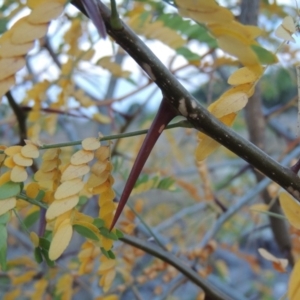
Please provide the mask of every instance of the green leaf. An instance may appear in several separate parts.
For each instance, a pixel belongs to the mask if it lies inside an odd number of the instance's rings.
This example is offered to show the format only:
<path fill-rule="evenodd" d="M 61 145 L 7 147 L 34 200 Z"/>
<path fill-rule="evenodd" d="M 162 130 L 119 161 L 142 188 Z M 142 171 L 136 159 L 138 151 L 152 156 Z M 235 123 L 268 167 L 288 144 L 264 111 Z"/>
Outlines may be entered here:
<path fill-rule="evenodd" d="M 94 225 L 98 228 L 105 226 L 104 225 L 104 220 L 99 218 L 95 218 L 93 222 L 93 226 Z"/>
<path fill-rule="evenodd" d="M 0 18 L 0 34 L 3 34 L 6 30 L 7 32 L 7 25 L 9 20 L 6 18 Z"/>
<path fill-rule="evenodd" d="M 40 214 L 40 211 L 35 211 L 29 215 L 25 218 L 23 222 L 26 227 L 26 228 L 30 228 L 32 225 L 36 223 L 39 218 Z"/>
<path fill-rule="evenodd" d="M 115 233 L 118 238 L 119 239 L 125 236 L 124 235 L 119 229 L 116 229 Z"/>
<path fill-rule="evenodd" d="M 181 47 L 176 49 L 177 54 L 181 55 L 189 61 L 197 61 L 199 62 L 201 58 L 199 55 L 193 52 L 189 49 L 185 47 Z"/>
<path fill-rule="evenodd" d="M 55 266 L 55 262 L 49 259 L 49 257 L 48 250 L 42 248 L 41 251 L 42 254 L 45 259 L 46 262 L 49 267 L 53 267 Z"/>
<path fill-rule="evenodd" d="M 16 183 L 11 181 L 9 181 L 0 186 L 0 200 L 2 200 L 13 197 L 17 195 L 21 192 L 21 187 L 20 183 Z"/>
<path fill-rule="evenodd" d="M 159 183 L 157 187 L 158 189 L 169 190 L 173 190 L 173 192 L 175 188 L 174 187 L 175 180 L 174 179 L 170 177 L 165 177 L 167 178 L 163 178 Z"/>
<path fill-rule="evenodd" d="M 43 258 L 42 254 L 41 250 L 42 252 L 41 248 L 37 247 L 34 249 L 34 257 L 37 263 L 39 263 L 39 264 L 43 262 Z"/>
<path fill-rule="evenodd" d="M 7 229 L 5 225 L 1 224 L 0 225 L 0 262 L 1 270 L 4 271 L 7 269 L 7 262 L 6 258 L 7 254 Z"/>
<path fill-rule="evenodd" d="M 114 259 L 116 258 L 114 253 L 110 250 L 108 251 L 107 251 L 109 258 Z"/>
<path fill-rule="evenodd" d="M 108 258 L 110 258 L 110 257 L 107 251 L 102 247 L 101 248 L 100 247 L 102 254 Z"/>
<path fill-rule="evenodd" d="M 259 59 L 260 63 L 264 65 L 268 65 L 273 64 L 278 62 L 277 56 L 271 52 L 267 50 L 260 46 L 256 45 L 251 45 L 252 50 L 254 51 Z"/>
<path fill-rule="evenodd" d="M 43 237 L 40 237 L 39 240 L 39 246 L 43 249 L 47 250 L 48 251 L 50 247 L 50 241 L 47 239 Z"/>
<path fill-rule="evenodd" d="M 119 240 L 118 239 L 117 235 L 112 232 L 110 232 L 107 228 L 103 227 L 99 229 L 101 234 L 105 237 L 109 239 L 115 240 Z"/>
<path fill-rule="evenodd" d="M 8 212 L 0 216 L 0 224 L 7 224 L 8 220 L 9 221 L 11 213 L 10 215 L 10 212 Z"/>
<path fill-rule="evenodd" d="M 99 241 L 99 240 L 96 234 L 90 229 L 81 225 L 75 224 L 77 225 L 73 225 L 74 230 L 76 231 L 81 235 L 87 238 L 97 241 Z"/>

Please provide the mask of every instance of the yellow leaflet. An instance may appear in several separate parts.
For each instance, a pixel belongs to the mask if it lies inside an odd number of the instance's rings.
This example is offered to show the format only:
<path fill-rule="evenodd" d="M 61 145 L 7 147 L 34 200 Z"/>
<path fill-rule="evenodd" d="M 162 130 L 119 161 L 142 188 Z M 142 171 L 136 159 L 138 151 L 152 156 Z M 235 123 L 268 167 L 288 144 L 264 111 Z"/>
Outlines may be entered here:
<path fill-rule="evenodd" d="M 221 49 L 226 52 L 239 59 L 242 64 L 246 66 L 253 65 L 257 65 L 259 64 L 259 60 L 257 56 L 253 50 L 248 46 L 250 45 L 246 45 L 240 40 L 235 37 L 229 36 L 225 36 L 225 35 L 217 38 L 218 44 Z"/>
<path fill-rule="evenodd" d="M 15 166 L 17 165 L 15 164 L 12 157 L 7 157 L 4 161 L 4 166 L 5 166 L 11 169 Z"/>
<path fill-rule="evenodd" d="M 52 160 L 47 160 L 43 161 L 40 167 L 40 171 L 45 172 L 49 172 L 55 169 L 57 169 L 57 166 L 60 165 L 60 160 L 57 158 L 56 158 Z"/>
<path fill-rule="evenodd" d="M 100 263 L 100 266 L 98 270 L 99 273 L 102 274 L 106 273 L 108 270 L 114 268 L 116 265 L 116 260 L 110 259 L 112 260 L 108 260 Z"/>
<path fill-rule="evenodd" d="M 196 156 L 196 160 L 198 161 L 202 161 L 204 160 L 213 152 L 220 146 L 220 144 L 214 140 L 202 133 L 198 133 L 199 143 L 197 146 L 195 154 Z M 232 113 L 230 114 L 225 116 L 219 119 L 226 125 L 231 126 L 234 121 L 236 117 L 236 113 Z"/>
<path fill-rule="evenodd" d="M 99 196 L 98 202 L 99 206 L 104 205 L 104 203 L 109 202 L 107 201 L 112 201 L 114 199 L 115 195 L 115 193 L 112 188 L 110 188 L 108 189 Z"/>
<path fill-rule="evenodd" d="M 62 183 L 57 189 L 54 195 L 55 199 L 58 200 L 77 194 L 81 191 L 84 186 L 84 183 L 79 178 L 75 178 L 77 179 L 70 180 Z"/>
<path fill-rule="evenodd" d="M 60 225 L 54 235 L 50 245 L 49 252 L 49 257 L 51 260 L 55 260 L 60 257 L 69 244 L 70 243 L 73 231 L 72 226 L 71 224 L 67 223 L 68 224 L 64 224 Z"/>
<path fill-rule="evenodd" d="M 247 32 L 242 24 L 241 24 L 237 22 L 231 22 L 227 24 L 219 23 L 209 24 L 209 28 L 213 35 L 217 38 L 222 36 L 226 36 L 233 37 L 241 42 L 246 45 L 250 46 L 253 41 L 248 38 L 247 36 Z"/>
<path fill-rule="evenodd" d="M 108 171 L 103 171 L 101 174 L 97 175 L 96 175 L 92 173 L 89 178 L 86 184 L 87 188 L 94 188 L 104 183 L 108 178 L 110 174 Z"/>
<path fill-rule="evenodd" d="M 15 78 L 13 74 L 12 76 L 8 77 L 3 80 L 0 81 L 0 98 L 13 86 L 15 85 Z M 1 102 L 1 98 L 0 100 Z"/>
<path fill-rule="evenodd" d="M 57 157 L 60 153 L 61 150 L 59 149 L 49 149 L 47 150 L 46 150 L 42 157 L 42 159 L 46 161 L 47 160 L 52 160 Z"/>
<path fill-rule="evenodd" d="M 60 227 L 64 226 L 68 224 L 71 224 L 71 218 L 72 212 L 71 210 L 66 212 L 65 213 L 58 216 L 55 220 L 55 222 L 53 230 L 53 235 L 55 235 L 55 234 L 59 228 Z"/>
<path fill-rule="evenodd" d="M 18 154 L 13 155 L 13 159 L 14 163 L 20 166 L 25 166 L 23 167 L 30 166 L 31 166 L 33 162 L 34 161 L 30 158 L 25 157 L 20 153 L 16 153 Z"/>
<path fill-rule="evenodd" d="M 24 56 L 33 48 L 34 44 L 33 42 L 26 43 L 22 44 L 14 44 L 10 41 L 8 41 L 4 43 L 1 43 L 0 54 L 1 57 L 6 58 L 10 58 L 18 56 Z"/>
<path fill-rule="evenodd" d="M 111 286 L 114 279 L 116 275 L 116 271 L 114 270 L 110 270 L 109 272 L 102 276 L 101 280 L 100 278 L 100 283 L 98 284 L 103 287 L 103 291 L 106 292 L 108 291 Z"/>
<path fill-rule="evenodd" d="M 232 87 L 230 89 L 223 93 L 222 97 L 225 97 L 234 94 L 238 92 L 242 92 L 246 94 L 248 97 L 249 98 L 254 94 L 255 88 L 253 84 L 251 83 L 246 83 L 248 84 L 244 84 Z M 213 102 L 210 106 L 210 107 L 213 106 Z"/>
<path fill-rule="evenodd" d="M 275 30 L 275 35 L 278 37 L 283 39 L 287 41 L 295 42 L 295 40 L 292 36 L 292 34 L 296 33 L 296 26 L 294 20 L 291 16 L 286 16 L 283 20 L 282 24 Z"/>
<path fill-rule="evenodd" d="M 241 92 L 237 92 L 237 93 L 223 97 L 223 96 L 212 104 L 210 106 L 208 109 L 216 118 L 220 118 L 229 114 L 238 112 L 239 111 L 245 107 L 248 101 L 248 98 L 246 94 Z"/>
<path fill-rule="evenodd" d="M 13 75 L 18 71 L 24 67 L 26 63 L 26 60 L 22 57 L 15 57 L 11 58 L 0 58 L 0 79 L 1 81 L 4 79 L 8 78 Z"/>
<path fill-rule="evenodd" d="M 76 165 L 84 164 L 90 162 L 94 157 L 94 153 L 92 151 L 80 150 L 76 152 L 71 156 L 71 161 L 70 159 L 71 164 Z"/>
<path fill-rule="evenodd" d="M 47 23 L 53 19 L 54 19 L 60 16 L 64 9 L 64 6 L 60 3 L 56 1 L 47 1 L 36 7 L 31 13 L 28 17 L 28 22 L 32 23 L 33 24 L 42 24 Z"/>
<path fill-rule="evenodd" d="M 11 171 L 3 173 L 0 177 L 0 185 L 2 185 L 7 182 L 11 180 L 10 179 Z"/>
<path fill-rule="evenodd" d="M 102 124 L 110 124 L 111 122 L 111 118 L 103 114 L 99 113 L 96 113 L 92 115 L 93 120 L 94 120 Z"/>
<path fill-rule="evenodd" d="M 95 299 L 96 300 L 119 300 L 119 296 L 117 295 L 109 295 L 107 296 L 100 296 Z"/>
<path fill-rule="evenodd" d="M 115 204 L 112 202 L 107 202 L 103 204 L 100 208 L 99 216 L 100 218 L 104 218 L 107 214 L 112 214 L 115 209 Z"/>
<path fill-rule="evenodd" d="M 108 161 L 98 161 L 92 166 L 91 171 L 91 172 L 97 175 L 99 175 L 104 171 L 106 170 L 107 162 Z"/>
<path fill-rule="evenodd" d="M 227 23 L 232 21 L 234 17 L 230 11 L 225 8 L 218 5 L 215 1 L 211 0 L 196 0 L 198 1 L 190 0 L 176 0 L 175 2 L 179 9 L 179 13 L 184 16 L 191 18 L 198 22 L 203 23 L 211 23 L 218 22 L 218 23 L 222 22 Z"/>
<path fill-rule="evenodd" d="M 30 183 L 26 188 L 26 195 L 31 198 L 34 199 L 35 199 L 38 194 L 40 190 L 40 187 L 38 183 L 34 182 Z"/>
<path fill-rule="evenodd" d="M 260 204 L 255 204 L 249 207 L 249 209 L 252 211 L 256 211 L 254 212 L 260 211 L 264 212 L 269 210 L 269 206 L 265 204 L 259 203 Z"/>
<path fill-rule="evenodd" d="M 109 181 L 108 181 L 104 182 L 104 183 L 93 188 L 92 188 L 90 192 L 93 194 L 101 194 L 106 191 L 106 190 L 110 188 L 111 185 Z"/>
<path fill-rule="evenodd" d="M 11 156 L 12 156 L 16 154 L 21 152 L 22 146 L 12 146 L 7 148 L 6 148 L 4 152 L 6 155 Z"/>
<path fill-rule="evenodd" d="M 55 170 L 50 171 L 48 172 L 44 172 L 40 170 L 38 170 L 35 174 L 34 176 L 35 180 L 40 181 L 44 181 L 53 180 L 55 175 L 57 171 Z"/>
<path fill-rule="evenodd" d="M 95 54 L 95 50 L 92 48 L 91 48 L 87 51 L 81 51 L 81 56 L 80 54 L 81 60 L 83 60 L 90 61 L 93 57 Z"/>
<path fill-rule="evenodd" d="M 95 158 L 100 161 L 103 161 L 109 158 L 110 156 L 110 150 L 108 146 L 104 146 L 100 147 L 100 148 L 96 150 L 95 154 Z"/>
<path fill-rule="evenodd" d="M 287 193 L 282 191 L 279 195 L 279 201 L 282 209 L 284 213 L 291 225 L 298 229 L 300 229 L 300 204 L 295 200 Z"/>
<path fill-rule="evenodd" d="M 228 79 L 228 84 L 233 85 L 238 85 L 248 83 L 252 83 L 259 79 L 260 75 L 256 74 L 251 70 L 247 67 L 243 67 L 235 71 Z"/>
<path fill-rule="evenodd" d="M 30 232 L 30 239 L 34 246 L 34 247 L 38 247 L 39 245 L 39 239 L 38 235 L 34 232 Z"/>
<path fill-rule="evenodd" d="M 82 144 L 83 149 L 89 151 L 89 150 L 92 151 L 98 149 L 100 146 L 100 142 L 98 138 L 90 137 L 89 138 L 85 138 L 82 142 L 81 144 Z"/>
<path fill-rule="evenodd" d="M 21 154 L 25 157 L 30 158 L 38 158 L 39 156 L 39 151 L 37 146 L 31 143 L 26 144 L 28 145 L 23 146 L 21 150 Z"/>
<path fill-rule="evenodd" d="M 59 117 L 55 114 L 51 114 L 51 115 L 46 116 L 45 121 L 45 127 L 46 131 L 50 134 L 48 135 L 53 135 L 55 133 L 56 127 L 57 117 Z"/>
<path fill-rule="evenodd" d="M 18 299 L 18 298 L 21 294 L 21 289 L 19 288 L 14 288 L 12 291 L 5 293 L 5 297 L 4 295 L 3 300 L 13 300 Z"/>
<path fill-rule="evenodd" d="M 48 280 L 43 278 L 35 282 L 34 287 L 34 291 L 31 295 L 31 300 L 42 299 L 45 291 L 48 285 Z"/>
<path fill-rule="evenodd" d="M 22 44 L 34 41 L 34 40 L 39 39 L 45 36 L 47 32 L 48 27 L 48 23 L 41 24 L 37 24 L 33 25 L 28 22 L 28 17 L 26 17 L 21 19 L 14 24 L 10 30 L 12 30 L 11 42 L 14 44 Z"/>
<path fill-rule="evenodd" d="M 77 222 L 78 221 L 91 223 L 95 220 L 93 218 L 89 216 L 79 212 L 75 210 L 74 215 L 74 217 L 73 222 Z"/>
<path fill-rule="evenodd" d="M 131 73 L 128 71 L 123 71 L 120 65 L 116 63 L 111 61 L 111 56 L 107 56 L 103 57 L 97 61 L 97 65 L 101 66 L 102 68 L 106 69 L 111 72 L 112 75 L 116 77 L 122 77 L 127 78 L 129 77 Z"/>
<path fill-rule="evenodd" d="M 15 207 L 16 205 L 16 198 L 14 197 L 10 198 L 4 200 L 1 200 L 0 205 L 0 215 L 3 215 L 4 214 Z"/>
<path fill-rule="evenodd" d="M 32 281 L 33 277 L 37 274 L 37 271 L 31 270 L 32 271 L 28 271 L 19 276 L 12 276 L 10 277 L 11 281 L 12 284 L 15 285 L 26 283 L 30 281 Z"/>
<path fill-rule="evenodd" d="M 27 179 L 27 175 L 28 176 L 25 168 L 21 166 L 14 166 L 12 169 L 10 179 L 14 182 L 23 182 Z"/>
<path fill-rule="evenodd" d="M 294 267 L 289 280 L 288 291 L 288 296 L 289 300 L 296 300 L 300 299 L 300 260 L 298 260 Z"/>
<path fill-rule="evenodd" d="M 88 173 L 90 169 L 90 167 L 86 164 L 79 165 L 75 165 L 69 164 L 66 168 L 62 173 L 61 182 L 66 181 L 80 177 Z"/>
<path fill-rule="evenodd" d="M 47 210 L 46 214 L 46 218 L 50 220 L 72 209 L 77 205 L 79 201 L 79 196 L 77 195 L 73 195 L 75 196 L 68 197 L 60 200 L 56 200 L 52 202 Z"/>

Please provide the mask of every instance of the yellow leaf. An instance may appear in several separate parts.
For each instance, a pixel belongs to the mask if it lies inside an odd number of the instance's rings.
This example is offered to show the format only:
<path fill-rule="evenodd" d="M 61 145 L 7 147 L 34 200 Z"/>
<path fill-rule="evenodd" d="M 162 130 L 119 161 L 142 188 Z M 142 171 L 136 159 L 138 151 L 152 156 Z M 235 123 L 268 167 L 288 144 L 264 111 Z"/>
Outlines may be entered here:
<path fill-rule="evenodd" d="M 10 181 L 11 172 L 7 172 L 3 173 L 0 177 L 0 186 L 9 181 Z"/>
<path fill-rule="evenodd" d="M 89 151 L 89 150 L 92 151 L 98 149 L 100 147 L 100 143 L 99 139 L 92 137 L 88 137 L 90 138 L 87 138 L 82 141 L 82 145 L 83 149 Z"/>
<path fill-rule="evenodd" d="M 228 10 L 218 5 L 215 1 L 200 0 L 194 1 L 196 0 L 176 0 L 175 2 L 179 9 L 179 13 L 185 17 L 189 17 L 198 22 L 203 23 L 215 23 L 213 22 L 222 23 L 230 23 L 233 19 L 233 14 Z"/>
<path fill-rule="evenodd" d="M 12 276 L 11 278 L 11 282 L 14 286 L 17 285 L 25 283 L 32 281 L 33 277 L 37 274 L 37 271 L 33 270 L 29 270 L 31 271 L 28 271 L 19 276 Z"/>
<path fill-rule="evenodd" d="M 11 169 L 15 166 L 16 166 L 16 165 L 13 160 L 13 157 L 6 157 L 6 159 L 4 161 L 4 166 L 5 166 Z"/>
<path fill-rule="evenodd" d="M 226 96 L 222 96 L 216 101 L 210 105 L 208 109 L 215 117 L 220 118 L 229 114 L 238 112 L 239 111 L 243 108 L 244 108 L 248 101 L 248 98 L 246 94 L 241 92 L 237 92 L 237 93 Z"/>
<path fill-rule="evenodd" d="M 111 118 L 103 114 L 99 113 L 94 113 L 92 117 L 93 119 L 94 120 L 102 124 L 110 124 L 111 122 Z"/>
<path fill-rule="evenodd" d="M 71 240 L 73 231 L 72 226 L 72 225 L 68 223 L 66 224 L 61 224 L 63 225 L 59 227 L 55 233 L 51 242 L 49 250 L 49 257 L 51 260 L 55 260 L 61 256 L 61 255 L 65 250 L 69 244 Z"/>
<path fill-rule="evenodd" d="M 100 218 L 104 218 L 107 214 L 110 214 L 114 212 L 115 208 L 115 204 L 112 202 L 107 202 L 103 204 L 100 208 L 99 216 Z"/>
<path fill-rule="evenodd" d="M 247 83 L 251 83 L 256 81 L 259 79 L 259 75 L 254 73 L 254 72 L 247 67 L 243 67 L 235 71 L 228 79 L 228 84 L 233 85 L 238 85 Z"/>
<path fill-rule="evenodd" d="M 11 58 L 0 58 L 0 81 L 2 81 L 4 79 L 8 78 L 13 75 L 18 71 L 23 68 L 26 64 L 26 60 L 22 57 L 15 57 Z"/>
<path fill-rule="evenodd" d="M 54 170 L 48 172 L 44 172 L 40 170 L 38 170 L 34 175 L 34 179 L 38 181 L 48 181 L 48 180 L 52 181 L 54 178 L 54 176 L 58 173 L 56 172 L 58 171 Z"/>
<path fill-rule="evenodd" d="M 114 268 L 116 265 L 116 260 L 113 259 L 107 260 L 103 262 L 102 261 L 98 270 L 100 274 L 104 274 L 105 273 L 110 269 Z"/>
<path fill-rule="evenodd" d="M 44 160 L 41 165 L 40 170 L 43 172 L 49 172 L 55 169 L 57 169 L 58 165 L 60 165 L 60 160 L 57 158 L 55 158 L 51 160 Z"/>
<path fill-rule="evenodd" d="M 102 287 L 103 287 L 103 291 L 106 292 L 108 291 L 111 286 L 114 279 L 116 275 L 116 271 L 114 270 L 110 270 L 109 272 L 104 275 L 106 276 L 103 276 L 104 279 Z"/>
<path fill-rule="evenodd" d="M 280 38 L 285 39 L 283 40 L 295 42 L 295 40 L 292 36 L 297 30 L 294 19 L 290 16 L 286 16 L 283 20 L 282 24 L 275 30 L 275 35 Z"/>
<path fill-rule="evenodd" d="M 96 175 L 92 173 L 89 178 L 86 184 L 88 188 L 93 188 L 102 184 L 107 180 L 110 174 L 108 171 L 103 171 L 100 175 Z"/>
<path fill-rule="evenodd" d="M 98 161 L 92 166 L 91 170 L 92 174 L 93 172 L 94 174 L 99 176 L 102 172 L 106 170 L 107 162 L 107 161 Z"/>
<path fill-rule="evenodd" d="M 100 161 L 104 161 L 108 159 L 110 156 L 110 150 L 108 146 L 104 146 L 100 147 L 100 148 L 96 150 L 95 154 L 95 158 Z"/>
<path fill-rule="evenodd" d="M 4 58 L 10 58 L 20 56 L 24 56 L 33 48 L 34 44 L 33 42 L 26 43 L 22 44 L 14 44 L 10 42 L 12 41 L 8 41 L 6 42 L 1 44 L 0 51 L 0 56 Z"/>
<path fill-rule="evenodd" d="M 6 155 L 11 156 L 12 156 L 16 154 L 21 152 L 22 146 L 12 146 L 7 148 L 6 148 L 4 152 Z"/>
<path fill-rule="evenodd" d="M 225 35 L 217 38 L 218 44 L 221 49 L 233 56 L 237 57 L 243 65 L 247 66 L 251 65 L 255 65 L 259 64 L 259 60 L 255 53 L 249 46 L 245 44 L 240 40 L 235 37 Z"/>
<path fill-rule="evenodd" d="M 89 190 L 92 194 L 101 194 L 103 193 L 110 188 L 111 184 L 110 185 L 109 181 L 108 181 L 104 182 L 104 183 L 93 188 L 92 189 L 91 191 Z"/>
<path fill-rule="evenodd" d="M 108 189 L 99 196 L 99 198 L 98 203 L 100 207 L 106 203 L 106 202 L 111 201 L 115 198 L 115 193 L 111 187 L 110 189 Z"/>
<path fill-rule="evenodd" d="M 269 210 L 269 206 L 265 204 L 259 203 L 260 204 L 255 204 L 251 206 L 250 205 L 250 210 L 255 211 L 263 211 L 261 212 L 267 211 Z"/>
<path fill-rule="evenodd" d="M 12 291 L 6 292 L 4 296 L 3 295 L 3 300 L 13 300 L 18 299 L 21 294 L 21 289 L 19 288 L 14 288 Z"/>
<path fill-rule="evenodd" d="M 31 182 L 26 188 L 26 195 L 31 198 L 34 199 L 36 198 L 40 190 L 39 184 L 35 182 Z"/>
<path fill-rule="evenodd" d="M 77 205 L 79 201 L 79 197 L 78 195 L 74 195 L 74 196 L 69 197 L 58 200 L 53 201 L 48 208 L 46 214 L 46 218 L 50 220 L 72 209 Z"/>
<path fill-rule="evenodd" d="M 6 94 L 7 90 L 8 92 L 10 88 L 15 85 L 15 76 L 13 75 L 9 77 L 8 77 L 3 80 L 0 81 L 0 98 L 5 94 Z"/>
<path fill-rule="evenodd" d="M 75 178 L 77 179 L 70 180 L 62 183 L 57 189 L 54 195 L 55 199 L 58 200 L 69 197 L 73 195 L 77 194 L 81 191 L 84 186 L 84 183 L 79 178 Z"/>
<path fill-rule="evenodd" d="M 10 179 L 14 182 L 24 182 L 27 178 L 28 175 L 25 168 L 21 166 L 14 166 L 12 169 Z"/>
<path fill-rule="evenodd" d="M 39 239 L 38 235 L 34 232 L 30 232 L 30 239 L 33 244 L 35 248 L 39 246 Z"/>
<path fill-rule="evenodd" d="M 279 201 L 282 209 L 284 213 L 291 225 L 298 229 L 300 229 L 300 204 L 295 200 L 287 193 L 282 191 L 279 195 Z"/>
<path fill-rule="evenodd" d="M 48 23 L 41 24 L 37 24 L 33 25 L 28 22 L 28 17 L 24 17 L 15 23 L 10 30 L 14 31 L 13 32 L 11 38 L 12 43 L 15 44 L 22 44 L 34 41 L 34 40 L 39 39 L 45 36 L 47 32 L 48 27 Z"/>
<path fill-rule="evenodd" d="M 16 153 L 18 154 L 13 155 L 13 160 L 15 163 L 16 164 L 20 166 L 26 167 L 27 166 L 31 166 L 33 162 L 34 161 L 30 158 L 25 157 L 20 153 Z"/>
<path fill-rule="evenodd" d="M 80 150 L 76 152 L 71 156 L 71 164 L 75 165 L 79 165 L 87 163 L 94 159 L 94 153 L 92 151 Z"/>
<path fill-rule="evenodd" d="M 30 158 L 38 158 L 39 156 L 39 152 L 38 148 L 35 144 L 31 143 L 26 144 L 28 145 L 23 146 L 21 150 L 21 154 L 25 157 Z"/>
<path fill-rule="evenodd" d="M 288 291 L 288 296 L 289 300 L 299 300 L 300 298 L 300 260 L 298 260 L 293 269 L 289 280 Z"/>
<path fill-rule="evenodd" d="M 67 181 L 76 178 L 80 177 L 88 173 L 90 169 L 90 167 L 86 164 L 79 165 L 75 165 L 69 164 L 62 174 L 61 181 Z"/>
<path fill-rule="evenodd" d="M 57 158 L 60 153 L 60 149 L 49 149 L 47 150 L 46 150 L 42 157 L 42 159 L 46 161 L 47 160 L 52 160 L 56 158 Z"/>
<path fill-rule="evenodd" d="M 15 207 L 16 205 L 16 199 L 17 198 L 13 197 L 11 198 L 10 198 L 3 200 L 0 201 L 0 215 L 3 215 L 4 214 Z"/>
<path fill-rule="evenodd" d="M 28 17 L 28 22 L 32 23 L 33 24 L 43 24 L 48 22 L 60 16 L 64 9 L 64 6 L 60 3 L 56 1 L 49 1 L 43 3 L 35 8 Z"/>
<path fill-rule="evenodd" d="M 211 138 L 204 134 L 200 132 L 199 134 L 198 132 L 199 143 L 197 146 L 195 153 L 197 161 L 202 161 L 204 160 L 213 152 L 220 146 L 220 144 Z M 231 126 L 235 119 L 236 115 L 237 114 L 233 113 L 220 118 L 220 119 L 225 125 L 230 126 Z"/>
<path fill-rule="evenodd" d="M 73 221 L 73 225 L 79 225 L 85 227 L 89 229 L 97 236 L 100 241 L 101 239 L 101 237 L 99 229 L 93 224 L 89 222 L 84 221 L 79 219 L 80 220 L 77 220 Z"/>

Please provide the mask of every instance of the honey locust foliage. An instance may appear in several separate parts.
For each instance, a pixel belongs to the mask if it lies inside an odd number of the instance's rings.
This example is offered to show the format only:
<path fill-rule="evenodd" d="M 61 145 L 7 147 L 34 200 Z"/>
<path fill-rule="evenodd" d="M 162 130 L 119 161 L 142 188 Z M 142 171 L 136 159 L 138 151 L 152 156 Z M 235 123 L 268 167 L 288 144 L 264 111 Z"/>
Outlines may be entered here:
<path fill-rule="evenodd" d="M 198 245 L 205 233 L 216 230 L 214 224 L 238 211 L 234 198 L 248 192 L 247 179 L 237 188 L 226 184 L 226 193 L 220 195 L 214 186 L 221 183 L 217 175 L 213 181 L 207 160 L 222 144 L 276 182 L 296 198 L 281 192 L 279 198 L 282 209 L 291 226 L 299 229 L 299 177 L 229 130 L 235 123 L 243 123 L 238 113 L 246 107 L 261 78 L 279 62 L 275 50 L 279 44 L 265 28 L 240 24 L 236 15 L 238 4 L 231 10 L 213 0 L 175 0 L 171 11 L 169 2 L 147 0 L 127 2 L 80 0 L 38 0 L 16 1 L 4 0 L 0 12 L 0 95 L 1 99 L 0 194 L 0 268 L 12 285 L 0 295 L 4 299 L 16 299 L 25 293 L 31 299 L 73 299 L 79 295 L 95 299 L 120 300 L 124 291 L 133 290 L 137 298 L 149 298 L 160 294 L 168 296 L 174 289 L 169 282 L 178 278 L 180 272 L 201 289 L 191 289 L 191 299 L 246 299 L 242 291 L 211 283 L 206 277 L 212 272 L 222 277 L 225 285 L 231 269 L 225 260 L 212 258 L 216 249 L 230 251 L 267 277 L 258 262 L 257 254 L 245 255 L 242 250 L 223 241 L 211 240 Z M 291 16 L 285 17 L 284 7 L 262 1 L 261 14 L 276 16 L 283 20 L 274 33 L 283 40 L 282 50 L 291 55 L 292 62 L 298 51 L 291 52 L 285 41 L 294 41 L 293 35 L 298 28 Z M 180 83 L 195 84 L 198 89 L 204 80 L 209 84 L 225 79 L 228 87 L 204 109 Z M 144 107 L 154 94 L 146 95 L 148 87 L 159 88 L 162 94 L 161 105 L 150 127 Z M 288 261 L 260 247 L 259 254 L 271 264 L 275 272 L 286 272 Z M 241 226 L 257 224 L 257 211 L 272 214 L 267 205 L 250 213 L 241 212 L 235 221 Z M 297 262 L 290 277 L 287 293 L 291 300 L 299 298 L 299 262 Z M 138 286 L 148 286 L 150 281 L 156 286 L 151 295 L 139 295 Z M 164 142 L 158 144 L 144 173 L 140 174 L 160 135 Z M 196 170 L 197 176 L 181 177 L 180 172 L 190 167 Z M 235 231 L 230 223 L 224 235 L 232 241 Z M 164 59 L 162 52 L 171 53 L 166 68 L 157 57 Z M 150 237 L 156 244 L 137 239 L 134 235 Z M 135 98 L 145 101 L 129 107 L 128 102 Z M 125 132 L 135 126 L 151 129 Z M 96 282 L 102 289 L 85 289 Z M 177 115 L 185 120 L 169 124 Z M 124 213 L 115 230 L 114 226 L 124 208 Z M 130 195 L 134 196 L 132 204 L 125 206 Z M 178 253 L 187 261 L 183 263 L 174 253 Z M 227 159 L 232 154 L 217 152 Z M 17 245 L 20 249 L 20 257 L 14 252 Z M 181 128 L 164 133 L 165 128 Z M 178 204 L 170 206 L 167 197 Z M 266 296 L 259 289 L 255 295 Z M 147 46 L 152 45 L 155 56 Z M 129 108 L 125 111 L 120 102 Z M 250 283 L 248 293 L 253 293 Z M 199 129 L 197 133 L 189 128 Z"/>

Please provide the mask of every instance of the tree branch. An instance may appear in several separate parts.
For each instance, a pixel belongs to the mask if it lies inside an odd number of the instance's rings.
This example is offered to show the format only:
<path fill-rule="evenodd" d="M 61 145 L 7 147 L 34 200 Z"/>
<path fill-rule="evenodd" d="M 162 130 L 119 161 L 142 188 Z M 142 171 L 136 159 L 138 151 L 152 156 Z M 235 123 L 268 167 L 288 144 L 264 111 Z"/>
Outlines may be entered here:
<path fill-rule="evenodd" d="M 117 43 L 125 49 L 128 53 L 143 69 L 154 82 L 159 86 L 167 101 L 198 130 L 206 134 L 239 156 L 285 189 L 300 202 L 300 178 L 288 168 L 284 167 L 254 145 L 240 136 L 217 119 L 198 103 L 194 97 L 190 94 L 152 52 L 127 25 L 123 23 L 123 28 L 119 30 L 113 29 L 110 24 L 110 11 L 103 3 L 97 2 L 100 11 L 108 33 Z M 86 14 L 84 9 L 79 0 L 72 0 L 71 3 Z"/>

